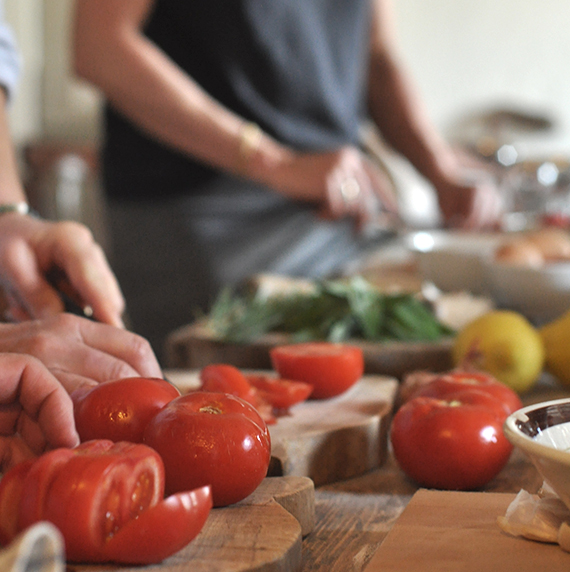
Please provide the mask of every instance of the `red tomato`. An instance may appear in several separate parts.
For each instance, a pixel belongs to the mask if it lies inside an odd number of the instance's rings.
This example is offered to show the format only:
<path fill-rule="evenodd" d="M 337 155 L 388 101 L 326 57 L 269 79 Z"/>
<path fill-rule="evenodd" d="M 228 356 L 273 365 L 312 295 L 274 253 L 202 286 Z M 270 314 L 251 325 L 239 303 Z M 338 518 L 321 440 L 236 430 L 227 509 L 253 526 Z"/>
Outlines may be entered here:
<path fill-rule="evenodd" d="M 20 530 L 18 525 L 19 515 L 19 509 L 23 495 L 23 480 L 33 464 L 33 460 L 26 460 L 16 465 L 1 477 L 0 482 L 0 544 L 4 546 L 8 544 L 17 535 Z"/>
<path fill-rule="evenodd" d="M 256 403 L 256 394 L 251 385 L 241 370 L 234 366 L 226 364 L 212 364 L 203 368 L 200 372 L 201 389 L 204 391 L 232 394 L 243 399 L 255 407 Z"/>
<path fill-rule="evenodd" d="M 157 450 L 164 462 L 166 475 L 166 489 L 169 494 L 211 484 L 214 506 L 223 506 L 235 503 L 251 494 L 266 476 L 271 454 L 270 436 L 265 423 L 257 411 L 250 404 L 239 398 L 226 393 L 200 392 L 187 393 L 167 404 L 151 421 L 146 428 L 144 442 Z"/>
<path fill-rule="evenodd" d="M 245 374 L 246 379 L 254 387 L 264 400 L 271 404 L 273 408 L 280 410 L 287 410 L 295 404 L 305 401 L 309 396 L 313 389 L 311 384 L 300 381 L 288 380 L 274 377 L 269 375 L 255 374 Z"/>
<path fill-rule="evenodd" d="M 414 398 L 403 405 L 393 418 L 391 430 L 391 441 L 395 458 L 403 471 L 420 485 L 431 488 L 455 490 L 471 490 L 480 488 L 496 476 L 508 461 L 512 447 L 501 430 L 504 419 L 499 403 L 489 406 L 494 398 L 483 393 L 469 390 L 455 395 L 452 401 L 423 397 Z"/>
<path fill-rule="evenodd" d="M 146 445 L 100 440 L 85 443 L 73 450 L 59 449 L 47 453 L 36 460 L 19 464 L 5 475 L 8 485 L 0 486 L 0 529 L 6 537 L 3 542 L 10 542 L 15 534 L 37 521 L 46 520 L 58 527 L 64 537 L 67 559 L 76 562 L 113 562 L 129 564 L 149 564 L 159 562 L 186 546 L 201 530 L 212 507 L 211 490 L 206 487 L 164 499 L 164 467 L 158 454 Z M 14 517 L 7 514 L 7 510 L 14 507 L 19 526 L 13 527 Z M 16 487 L 12 484 L 17 481 L 21 484 Z"/>
<path fill-rule="evenodd" d="M 76 426 L 81 442 L 96 439 L 108 439 L 114 441 L 127 441 L 137 443 L 141 443 L 144 429 L 150 420 L 164 405 L 180 395 L 179 390 L 167 381 L 157 378 L 131 377 L 103 383 L 92 387 L 80 387 L 71 394 L 74 404 L 74 411 Z"/>
<path fill-rule="evenodd" d="M 321 342 L 308 342 L 273 347 L 270 351 L 271 360 L 274 368 L 282 378 L 287 379 L 306 382 L 314 386 L 310 398 L 319 399 L 330 398 L 346 391 L 360 379 L 364 371 L 364 361 L 362 349 L 350 345 Z"/>
<path fill-rule="evenodd" d="M 473 388 L 479 391 L 483 391 L 498 399 L 502 403 L 506 413 L 505 417 L 524 406 L 518 394 L 513 390 L 490 375 L 482 372 L 458 371 L 451 371 L 444 374 L 436 375 L 427 383 L 419 387 L 412 392 L 411 398 L 422 396 L 446 399 L 449 394 L 460 390 Z"/>
<path fill-rule="evenodd" d="M 253 406 L 261 416 L 266 424 L 272 424 L 276 422 L 272 404 L 264 399 L 264 396 L 253 387 L 242 371 L 235 366 L 224 364 L 212 364 L 203 368 L 200 372 L 201 390 L 204 391 L 231 394 L 244 400 Z"/>

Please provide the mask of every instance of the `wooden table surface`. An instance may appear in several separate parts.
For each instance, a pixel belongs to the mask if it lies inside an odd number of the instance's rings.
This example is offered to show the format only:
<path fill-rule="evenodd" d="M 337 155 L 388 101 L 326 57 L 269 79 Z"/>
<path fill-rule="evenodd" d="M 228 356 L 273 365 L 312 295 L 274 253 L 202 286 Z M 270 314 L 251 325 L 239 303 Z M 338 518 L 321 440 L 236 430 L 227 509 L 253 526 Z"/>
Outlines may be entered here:
<path fill-rule="evenodd" d="M 390 454 L 384 466 L 360 477 L 317 488 L 315 496 L 316 514 L 316 527 L 303 541 L 303 563 L 302 572 L 359 572 L 363 570 L 400 514 L 419 487 L 404 476 Z M 509 462 L 500 474 L 485 487 L 484 491 L 517 493 L 523 488 L 530 492 L 536 492 L 542 484 L 542 480 L 534 467 L 520 451 L 515 448 Z M 563 388 L 549 380 L 541 380 L 537 387 L 522 399 L 525 405 L 570 396 L 570 388 Z"/>

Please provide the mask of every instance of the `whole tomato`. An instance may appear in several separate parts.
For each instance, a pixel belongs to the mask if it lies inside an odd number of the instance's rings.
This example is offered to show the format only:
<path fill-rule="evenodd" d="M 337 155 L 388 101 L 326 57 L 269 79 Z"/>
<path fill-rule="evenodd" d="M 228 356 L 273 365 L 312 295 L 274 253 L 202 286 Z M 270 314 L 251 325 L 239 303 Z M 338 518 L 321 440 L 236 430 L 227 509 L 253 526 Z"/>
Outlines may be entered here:
<path fill-rule="evenodd" d="M 35 523 L 44 520 L 51 522 L 60 530 L 65 541 L 66 555 L 70 561 L 87 563 L 108 562 L 131 564 L 150 564 L 159 562 L 186 546 L 203 527 L 212 506 L 211 490 L 206 486 L 163 499 L 164 487 L 164 467 L 159 455 L 148 446 L 124 442 L 114 443 L 108 440 L 98 440 L 84 443 L 74 449 L 58 449 L 48 452 L 37 459 L 19 464 L 5 474 L 0 482 L 0 539 L 3 544 L 10 543 L 18 533 Z"/>
<path fill-rule="evenodd" d="M 363 351 L 359 348 L 351 345 L 322 342 L 308 342 L 304 343 L 276 346 L 270 350 L 270 356 L 274 368 L 282 378 L 306 382 L 314 387 L 310 397 L 314 399 L 324 399 L 342 394 L 355 384 L 362 377 L 364 370 Z"/>
<path fill-rule="evenodd" d="M 408 399 L 420 396 L 431 397 L 442 399 L 447 399 L 448 395 L 461 390 L 466 390 L 473 389 L 477 391 L 482 391 L 494 397 L 502 403 L 505 411 L 505 417 L 524 406 L 518 394 L 513 390 L 489 374 L 483 372 L 455 370 L 442 374 L 436 374 L 426 382 L 420 385 L 410 392 Z"/>
<path fill-rule="evenodd" d="M 270 460 L 271 450 L 270 434 L 265 423 L 255 408 L 241 398 L 224 393 L 196 391 L 186 394 L 168 403 L 148 424 L 144 436 L 144 442 L 156 450 L 164 461 L 166 477 L 166 490 L 169 494 L 206 485 L 211 485 L 214 506 L 225 506 L 239 501 L 251 494 L 266 476 Z"/>
<path fill-rule="evenodd" d="M 180 391 L 167 381 L 157 378 L 132 377 L 107 382 L 91 387 L 80 387 L 71 394 L 74 405 L 74 414 L 77 431 L 82 441 L 97 439 L 108 439 L 112 441 L 127 441 L 135 443 L 141 443 L 144 429 L 152 417 L 169 402 L 180 395 Z"/>
<path fill-rule="evenodd" d="M 420 396 L 405 403 L 394 416 L 391 427 L 391 441 L 395 458 L 403 471 L 420 485 L 431 488 L 454 490 L 472 490 L 480 488 L 496 476 L 508 461 L 513 448 L 502 432 L 504 417 L 502 405 L 496 398 L 479 391 L 468 390 L 454 393 L 446 400 Z"/>

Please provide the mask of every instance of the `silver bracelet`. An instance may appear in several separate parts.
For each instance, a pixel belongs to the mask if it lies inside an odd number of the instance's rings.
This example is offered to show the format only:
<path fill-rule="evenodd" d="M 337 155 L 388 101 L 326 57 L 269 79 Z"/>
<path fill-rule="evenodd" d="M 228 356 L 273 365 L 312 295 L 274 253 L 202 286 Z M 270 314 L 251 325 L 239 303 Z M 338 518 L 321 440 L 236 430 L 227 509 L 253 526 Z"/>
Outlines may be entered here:
<path fill-rule="evenodd" d="M 0 215 L 14 212 L 19 214 L 26 215 L 30 213 L 30 209 L 28 204 L 23 201 L 21 202 L 0 204 Z"/>

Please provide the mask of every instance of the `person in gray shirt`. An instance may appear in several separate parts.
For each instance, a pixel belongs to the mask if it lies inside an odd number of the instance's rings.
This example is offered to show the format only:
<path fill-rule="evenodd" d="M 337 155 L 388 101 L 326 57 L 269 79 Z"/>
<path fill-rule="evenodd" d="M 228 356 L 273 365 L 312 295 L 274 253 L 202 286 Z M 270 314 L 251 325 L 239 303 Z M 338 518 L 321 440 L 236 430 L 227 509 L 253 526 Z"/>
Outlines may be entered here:
<path fill-rule="evenodd" d="M 76 0 L 74 67 L 79 76 L 97 86 L 106 95 L 103 181 L 110 207 L 114 264 L 134 326 L 159 349 L 168 331 L 192 320 L 198 306 L 204 311 L 222 286 L 235 284 L 259 271 L 313 278 L 334 274 L 375 245 L 363 231 L 380 215 L 397 215 L 397 204 L 388 176 L 366 159 L 359 145 L 359 128 L 367 118 L 377 125 L 385 139 L 435 185 L 445 223 L 468 228 L 481 228 L 496 223 L 498 198 L 492 188 L 465 184 L 456 156 L 430 124 L 395 55 L 389 0 L 193 0 L 185 3 L 178 0 Z"/>

